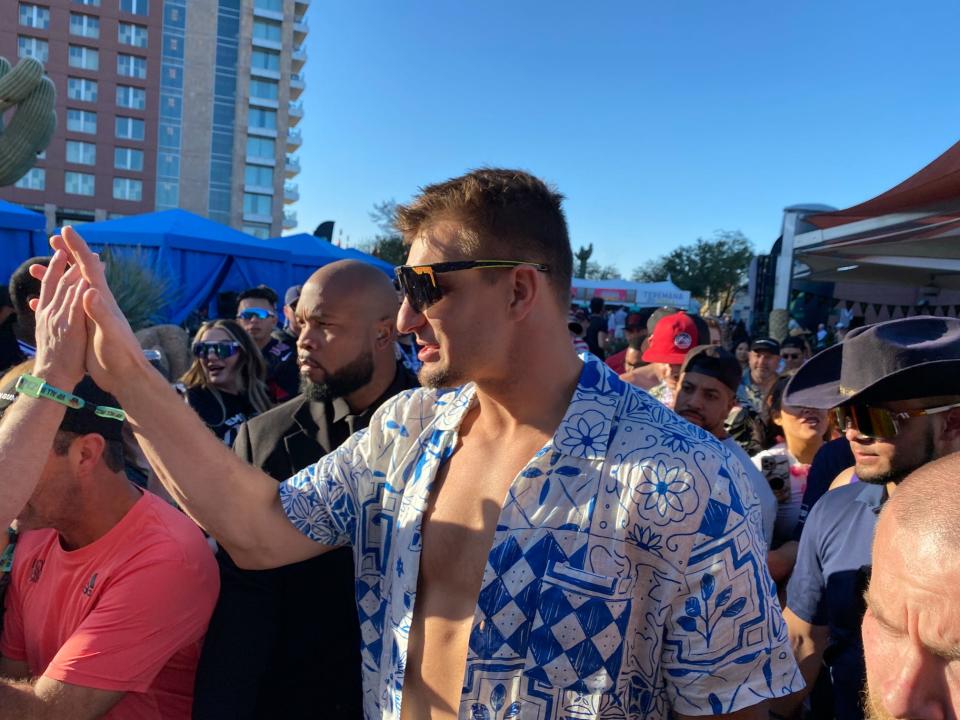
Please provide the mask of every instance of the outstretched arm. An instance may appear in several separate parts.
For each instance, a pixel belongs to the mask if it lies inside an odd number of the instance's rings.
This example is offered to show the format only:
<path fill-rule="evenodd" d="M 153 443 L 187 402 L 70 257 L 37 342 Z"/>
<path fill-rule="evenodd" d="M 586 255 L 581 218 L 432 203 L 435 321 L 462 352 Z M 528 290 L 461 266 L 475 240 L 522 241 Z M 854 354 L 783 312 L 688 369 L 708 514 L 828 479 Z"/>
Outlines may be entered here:
<path fill-rule="evenodd" d="M 215 438 L 160 374 L 146 360 L 136 339 L 107 285 L 102 264 L 76 231 L 69 228 L 51 241 L 55 249 L 65 251 L 88 285 L 83 294 L 83 307 L 88 320 L 85 367 L 96 383 L 119 399 L 143 450 L 162 483 L 182 508 L 222 544 L 239 565 L 252 568 L 271 567 L 306 559 L 326 550 L 296 530 L 282 511 L 275 480 L 238 459 L 229 449 Z M 43 282 L 70 283 L 67 275 L 63 279 L 48 277 Z"/>
<path fill-rule="evenodd" d="M 48 267 L 41 270 L 46 276 L 65 277 L 62 285 L 45 281 L 35 306 L 37 325 L 38 350 L 32 373 L 50 385 L 71 392 L 83 375 L 83 359 L 82 348 L 86 340 L 83 312 L 79 299 L 85 287 L 77 270 L 71 270 L 65 276 L 66 254 L 60 251 L 54 255 Z M 0 528 L 6 528 L 20 512 L 34 491 L 48 457 L 57 430 L 64 417 L 65 406 L 47 399 L 36 399 L 21 395 L 5 412 L 0 428 L 0 457 L 4 470 L 0 490 Z"/>

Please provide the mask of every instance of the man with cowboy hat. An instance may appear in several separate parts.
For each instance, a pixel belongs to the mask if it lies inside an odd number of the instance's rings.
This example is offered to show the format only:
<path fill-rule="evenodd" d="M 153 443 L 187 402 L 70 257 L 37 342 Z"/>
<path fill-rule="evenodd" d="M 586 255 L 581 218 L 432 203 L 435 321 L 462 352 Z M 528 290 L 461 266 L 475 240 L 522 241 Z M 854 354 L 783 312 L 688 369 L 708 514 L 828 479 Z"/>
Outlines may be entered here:
<path fill-rule="evenodd" d="M 863 594 L 870 577 L 872 540 L 880 509 L 909 473 L 931 461 L 960 449 L 960 319 L 919 315 L 851 330 L 842 344 L 831 347 L 812 358 L 794 375 L 784 395 L 784 405 L 833 409 L 855 455 L 855 481 L 827 494 L 812 508 L 801 537 L 796 566 L 787 588 L 787 606 L 784 613 L 794 651 L 809 688 L 825 661 L 833 681 L 835 717 L 841 720 L 864 717 L 861 702 L 864 672 L 861 626 L 864 610 Z M 796 704 L 798 695 L 785 702 Z"/>

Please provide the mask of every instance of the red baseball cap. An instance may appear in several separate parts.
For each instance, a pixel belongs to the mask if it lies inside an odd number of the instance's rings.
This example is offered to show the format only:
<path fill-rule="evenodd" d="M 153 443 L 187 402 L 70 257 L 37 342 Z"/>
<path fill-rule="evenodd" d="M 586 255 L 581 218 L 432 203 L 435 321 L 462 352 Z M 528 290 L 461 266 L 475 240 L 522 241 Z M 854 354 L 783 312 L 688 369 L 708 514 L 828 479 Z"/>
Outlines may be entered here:
<path fill-rule="evenodd" d="M 674 364 L 682 364 L 689 350 L 698 345 L 698 334 L 696 324 L 686 313 L 681 311 L 661 318 L 656 325 L 647 350 L 642 354 L 642 360 L 646 362 L 654 362 Z"/>

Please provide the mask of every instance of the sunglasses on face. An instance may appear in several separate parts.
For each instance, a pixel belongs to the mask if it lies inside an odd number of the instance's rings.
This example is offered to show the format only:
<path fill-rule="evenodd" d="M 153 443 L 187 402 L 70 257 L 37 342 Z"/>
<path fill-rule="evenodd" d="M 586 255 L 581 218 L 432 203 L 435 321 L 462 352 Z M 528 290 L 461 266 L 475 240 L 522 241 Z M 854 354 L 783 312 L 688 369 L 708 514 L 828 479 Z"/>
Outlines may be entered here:
<path fill-rule="evenodd" d="M 782 353 L 781 358 L 785 360 L 798 360 L 803 356 L 799 353 Z"/>
<path fill-rule="evenodd" d="M 207 358 L 212 351 L 219 359 L 223 360 L 237 354 L 240 350 L 240 344 L 233 341 L 226 341 L 222 342 L 197 342 L 193 344 L 192 349 L 194 355 L 199 358 Z"/>
<path fill-rule="evenodd" d="M 255 319 L 264 320 L 271 317 L 276 317 L 276 313 L 262 308 L 251 308 L 238 313 L 237 319 L 242 320 L 253 320 Z"/>
<path fill-rule="evenodd" d="M 496 260 L 472 260 L 447 262 L 410 266 L 397 266 L 395 270 L 399 287 L 414 310 L 419 313 L 439 301 L 444 296 L 435 277 L 439 274 L 478 268 L 511 268 L 519 266 L 531 266 L 541 272 L 548 272 L 549 268 L 546 264 L 524 261 Z"/>
<path fill-rule="evenodd" d="M 938 414 L 960 406 L 960 403 L 937 407 L 904 411 L 892 411 L 876 407 L 851 405 L 835 408 L 834 412 L 841 431 L 852 429 L 862 436 L 870 438 L 888 440 L 894 438 L 901 431 L 903 423 L 910 418 Z"/>

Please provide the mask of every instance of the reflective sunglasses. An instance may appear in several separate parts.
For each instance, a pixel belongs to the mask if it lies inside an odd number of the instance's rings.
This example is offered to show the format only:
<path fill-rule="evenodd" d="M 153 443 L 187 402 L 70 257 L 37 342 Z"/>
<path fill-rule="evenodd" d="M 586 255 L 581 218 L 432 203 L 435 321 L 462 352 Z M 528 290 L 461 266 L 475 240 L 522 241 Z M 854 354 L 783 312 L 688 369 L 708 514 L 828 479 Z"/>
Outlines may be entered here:
<path fill-rule="evenodd" d="M 511 268 L 519 266 L 532 266 L 540 272 L 549 272 L 549 265 L 526 261 L 496 260 L 472 260 L 468 261 L 456 261 L 410 266 L 399 266 L 395 268 L 398 284 L 413 309 L 419 313 L 437 302 L 444 296 L 438 284 L 436 275 L 444 273 L 480 268 Z"/>
<path fill-rule="evenodd" d="M 242 320 L 252 320 L 257 319 L 264 320 L 271 317 L 276 317 L 276 313 L 262 308 L 251 308 L 238 313 L 237 319 Z"/>
<path fill-rule="evenodd" d="M 236 354 L 240 351 L 241 347 L 239 343 L 234 341 L 224 341 L 222 342 L 195 342 L 192 347 L 192 351 L 195 356 L 199 358 L 206 358 L 212 351 L 219 359 L 223 360 Z"/>
<path fill-rule="evenodd" d="M 834 409 L 835 414 L 840 430 L 844 432 L 849 429 L 854 429 L 860 435 L 870 438 L 888 440 L 894 438 L 901 430 L 902 423 L 910 418 L 938 414 L 960 406 L 960 403 L 931 408 L 902 411 L 892 411 L 876 407 L 851 405 L 842 406 Z"/>

